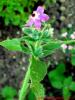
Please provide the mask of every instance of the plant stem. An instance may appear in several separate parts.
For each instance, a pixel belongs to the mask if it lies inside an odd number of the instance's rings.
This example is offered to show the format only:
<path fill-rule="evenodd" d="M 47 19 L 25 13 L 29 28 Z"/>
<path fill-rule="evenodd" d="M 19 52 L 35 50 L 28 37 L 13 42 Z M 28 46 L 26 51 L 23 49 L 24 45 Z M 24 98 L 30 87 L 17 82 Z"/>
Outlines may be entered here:
<path fill-rule="evenodd" d="M 23 81 L 21 89 L 19 95 L 19 100 L 24 100 L 25 97 L 27 93 L 27 89 L 29 86 L 29 82 L 28 84 L 30 77 L 30 71 L 31 61 L 27 71 L 25 75 L 25 77 Z"/>
<path fill-rule="evenodd" d="M 66 40 L 68 41 L 64 41 L 64 43 L 68 44 L 73 43 L 75 43 L 75 40 Z"/>

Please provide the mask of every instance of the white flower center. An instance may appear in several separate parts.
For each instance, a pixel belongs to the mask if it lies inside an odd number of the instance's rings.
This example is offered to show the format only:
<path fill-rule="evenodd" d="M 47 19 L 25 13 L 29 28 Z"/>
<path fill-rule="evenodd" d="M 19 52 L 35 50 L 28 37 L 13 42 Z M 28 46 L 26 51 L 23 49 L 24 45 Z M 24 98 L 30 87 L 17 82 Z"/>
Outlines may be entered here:
<path fill-rule="evenodd" d="M 40 14 L 38 12 L 34 11 L 31 17 L 31 19 L 35 21 L 36 19 L 39 20 L 40 19 L 39 16 Z"/>

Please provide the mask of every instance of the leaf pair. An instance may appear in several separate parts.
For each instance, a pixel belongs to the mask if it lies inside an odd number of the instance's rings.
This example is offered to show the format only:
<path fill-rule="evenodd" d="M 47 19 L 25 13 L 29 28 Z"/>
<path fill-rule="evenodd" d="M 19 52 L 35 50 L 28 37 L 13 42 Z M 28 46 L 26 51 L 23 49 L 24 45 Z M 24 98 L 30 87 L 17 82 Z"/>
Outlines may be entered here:
<path fill-rule="evenodd" d="M 28 47 L 25 47 L 24 45 L 21 44 L 21 39 L 20 38 L 8 39 L 1 42 L 0 43 L 1 46 L 5 47 L 6 49 L 8 49 L 8 50 L 12 50 L 12 51 L 20 51 L 20 52 L 24 52 L 28 54 L 31 54 L 31 52 Z M 36 51 L 38 57 L 38 53 L 41 53 L 41 54 L 39 54 L 40 55 L 39 57 L 45 57 L 45 56 L 48 56 L 49 54 L 52 54 L 54 51 L 57 50 L 58 48 L 60 48 L 60 45 L 61 45 L 61 41 L 53 41 L 53 40 L 51 40 L 49 42 L 41 46 L 41 48 L 38 47 Z M 41 50 L 43 50 L 41 51 Z M 30 43 L 30 42 L 29 43 Z M 35 52 L 34 53 L 35 53 Z M 43 53 L 43 54 L 42 53 Z M 35 55 L 35 54 L 34 55 Z"/>

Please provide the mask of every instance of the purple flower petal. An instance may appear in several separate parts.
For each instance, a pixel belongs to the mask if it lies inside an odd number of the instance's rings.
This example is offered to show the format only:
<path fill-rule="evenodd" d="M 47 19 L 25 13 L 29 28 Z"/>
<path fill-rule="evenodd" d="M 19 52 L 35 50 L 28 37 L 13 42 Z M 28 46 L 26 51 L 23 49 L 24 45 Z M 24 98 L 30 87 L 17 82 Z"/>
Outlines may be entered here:
<path fill-rule="evenodd" d="M 36 29 L 40 29 L 41 27 L 41 22 L 39 20 L 35 20 L 34 25 Z"/>
<path fill-rule="evenodd" d="M 41 14 L 44 13 L 44 7 L 40 6 L 39 6 L 36 11 Z"/>
<path fill-rule="evenodd" d="M 42 14 L 39 16 L 41 21 L 44 22 L 48 20 L 49 20 L 49 16 L 46 14 Z"/>
<path fill-rule="evenodd" d="M 29 26 L 28 27 L 32 26 L 34 22 L 33 21 L 31 18 L 25 26 Z"/>

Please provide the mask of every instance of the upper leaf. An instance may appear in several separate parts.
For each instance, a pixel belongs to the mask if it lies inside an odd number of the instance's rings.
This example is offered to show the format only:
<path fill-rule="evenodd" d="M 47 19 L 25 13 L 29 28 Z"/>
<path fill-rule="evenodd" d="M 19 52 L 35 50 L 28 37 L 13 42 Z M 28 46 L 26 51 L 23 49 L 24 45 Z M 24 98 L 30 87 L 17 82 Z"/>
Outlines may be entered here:
<path fill-rule="evenodd" d="M 58 41 L 50 40 L 47 44 L 43 45 L 43 55 L 44 57 L 50 55 L 48 54 L 52 54 L 56 49 L 60 48 L 60 46 L 62 42 L 60 41 Z"/>

